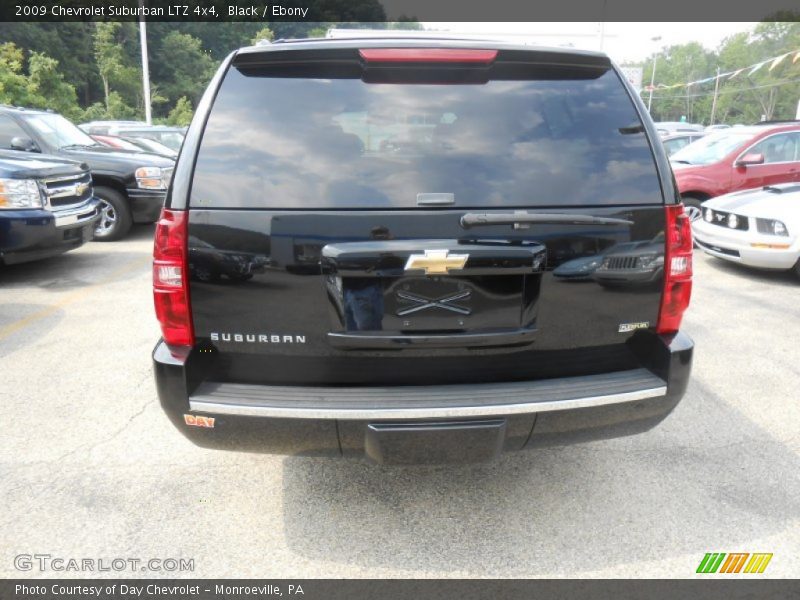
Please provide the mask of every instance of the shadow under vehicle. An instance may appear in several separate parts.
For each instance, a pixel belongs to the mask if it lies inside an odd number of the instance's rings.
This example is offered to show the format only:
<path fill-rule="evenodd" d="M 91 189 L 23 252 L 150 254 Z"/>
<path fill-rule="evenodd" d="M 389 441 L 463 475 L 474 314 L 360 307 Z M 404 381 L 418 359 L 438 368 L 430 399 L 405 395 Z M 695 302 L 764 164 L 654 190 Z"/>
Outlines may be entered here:
<path fill-rule="evenodd" d="M 221 66 L 194 115 L 176 166 L 176 176 L 156 232 L 153 291 L 163 336 L 152 353 L 160 404 L 175 427 L 199 446 L 240 449 L 246 439 L 265 452 L 366 457 L 381 463 L 473 462 L 494 459 L 500 452 L 628 435 L 648 430 L 667 417 L 684 395 L 692 362 L 693 342 L 679 329 L 692 287 L 690 223 L 677 199 L 669 163 L 654 126 L 637 93 L 604 54 L 485 41 L 388 38 L 283 41 L 238 50 Z M 652 252 L 659 245 L 666 265 L 659 286 L 607 294 L 596 285 L 565 285 L 552 275 L 559 264 L 599 253 Z M 245 285 L 213 285 L 183 275 L 206 265 L 206 252 L 267 254 L 274 263 Z"/>

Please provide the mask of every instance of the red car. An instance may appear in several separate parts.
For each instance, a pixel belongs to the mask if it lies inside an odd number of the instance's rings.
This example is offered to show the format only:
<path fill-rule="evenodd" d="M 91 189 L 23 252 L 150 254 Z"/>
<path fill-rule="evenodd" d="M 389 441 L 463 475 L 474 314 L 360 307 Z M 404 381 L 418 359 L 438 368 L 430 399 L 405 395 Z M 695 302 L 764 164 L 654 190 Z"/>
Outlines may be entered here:
<path fill-rule="evenodd" d="M 132 143 L 115 136 L 102 135 L 98 134 L 91 134 L 92 139 L 104 145 L 117 149 L 136 152 L 141 152 L 145 150 Z"/>
<path fill-rule="evenodd" d="M 693 220 L 699 217 L 701 204 L 710 198 L 731 192 L 783 183 L 800 181 L 800 122 L 795 121 L 790 123 L 770 124 L 731 128 L 710 134 L 678 151 L 670 157 L 679 192 L 686 207 L 686 211 Z"/>

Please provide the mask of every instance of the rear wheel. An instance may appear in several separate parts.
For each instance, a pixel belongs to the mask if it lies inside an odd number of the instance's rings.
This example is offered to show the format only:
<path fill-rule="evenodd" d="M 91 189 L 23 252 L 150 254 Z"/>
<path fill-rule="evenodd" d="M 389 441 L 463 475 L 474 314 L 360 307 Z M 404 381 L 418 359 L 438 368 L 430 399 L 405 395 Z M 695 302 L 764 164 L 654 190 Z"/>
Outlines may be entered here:
<path fill-rule="evenodd" d="M 204 265 L 200 264 L 201 265 L 194 265 L 192 271 L 194 276 L 198 281 L 205 282 L 214 282 L 219 281 L 220 277 L 219 273 L 212 269 Z"/>
<path fill-rule="evenodd" d="M 95 228 L 94 239 L 98 241 L 112 241 L 120 239 L 130 230 L 132 223 L 132 215 L 126 199 L 123 195 L 111 188 L 99 186 L 95 188 L 95 196 L 101 200 L 101 213 L 100 218 Z"/>
<path fill-rule="evenodd" d="M 704 200 L 693 196 L 682 196 L 682 201 L 685 207 L 685 212 L 690 219 L 690 221 L 694 221 L 702 217 L 702 212 L 701 205 Z"/>

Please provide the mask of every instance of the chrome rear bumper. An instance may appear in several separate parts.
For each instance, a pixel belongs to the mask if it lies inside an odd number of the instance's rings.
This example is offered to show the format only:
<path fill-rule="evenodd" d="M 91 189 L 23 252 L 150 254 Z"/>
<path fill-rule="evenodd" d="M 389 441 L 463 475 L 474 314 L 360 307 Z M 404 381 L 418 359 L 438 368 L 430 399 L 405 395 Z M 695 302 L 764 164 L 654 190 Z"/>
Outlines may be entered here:
<path fill-rule="evenodd" d="M 203 382 L 189 398 L 190 411 L 206 413 L 258 417 L 305 419 L 340 419 L 347 420 L 370 419 L 423 419 L 525 414 L 577 409 L 618 404 L 666 396 L 668 383 L 645 368 L 595 375 L 532 381 L 430 386 L 368 387 L 335 387 L 267 386 L 227 383 Z"/>

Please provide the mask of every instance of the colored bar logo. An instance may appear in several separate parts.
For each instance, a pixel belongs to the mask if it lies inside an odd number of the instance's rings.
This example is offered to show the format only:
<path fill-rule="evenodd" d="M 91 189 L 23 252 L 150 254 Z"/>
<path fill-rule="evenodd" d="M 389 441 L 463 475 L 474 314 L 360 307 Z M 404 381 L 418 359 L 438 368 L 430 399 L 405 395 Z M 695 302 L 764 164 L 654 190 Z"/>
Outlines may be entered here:
<path fill-rule="evenodd" d="M 697 573 L 706 574 L 725 573 L 723 574 L 745 573 L 749 574 L 764 573 L 773 556 L 773 553 L 706 553 L 696 570 Z"/>

